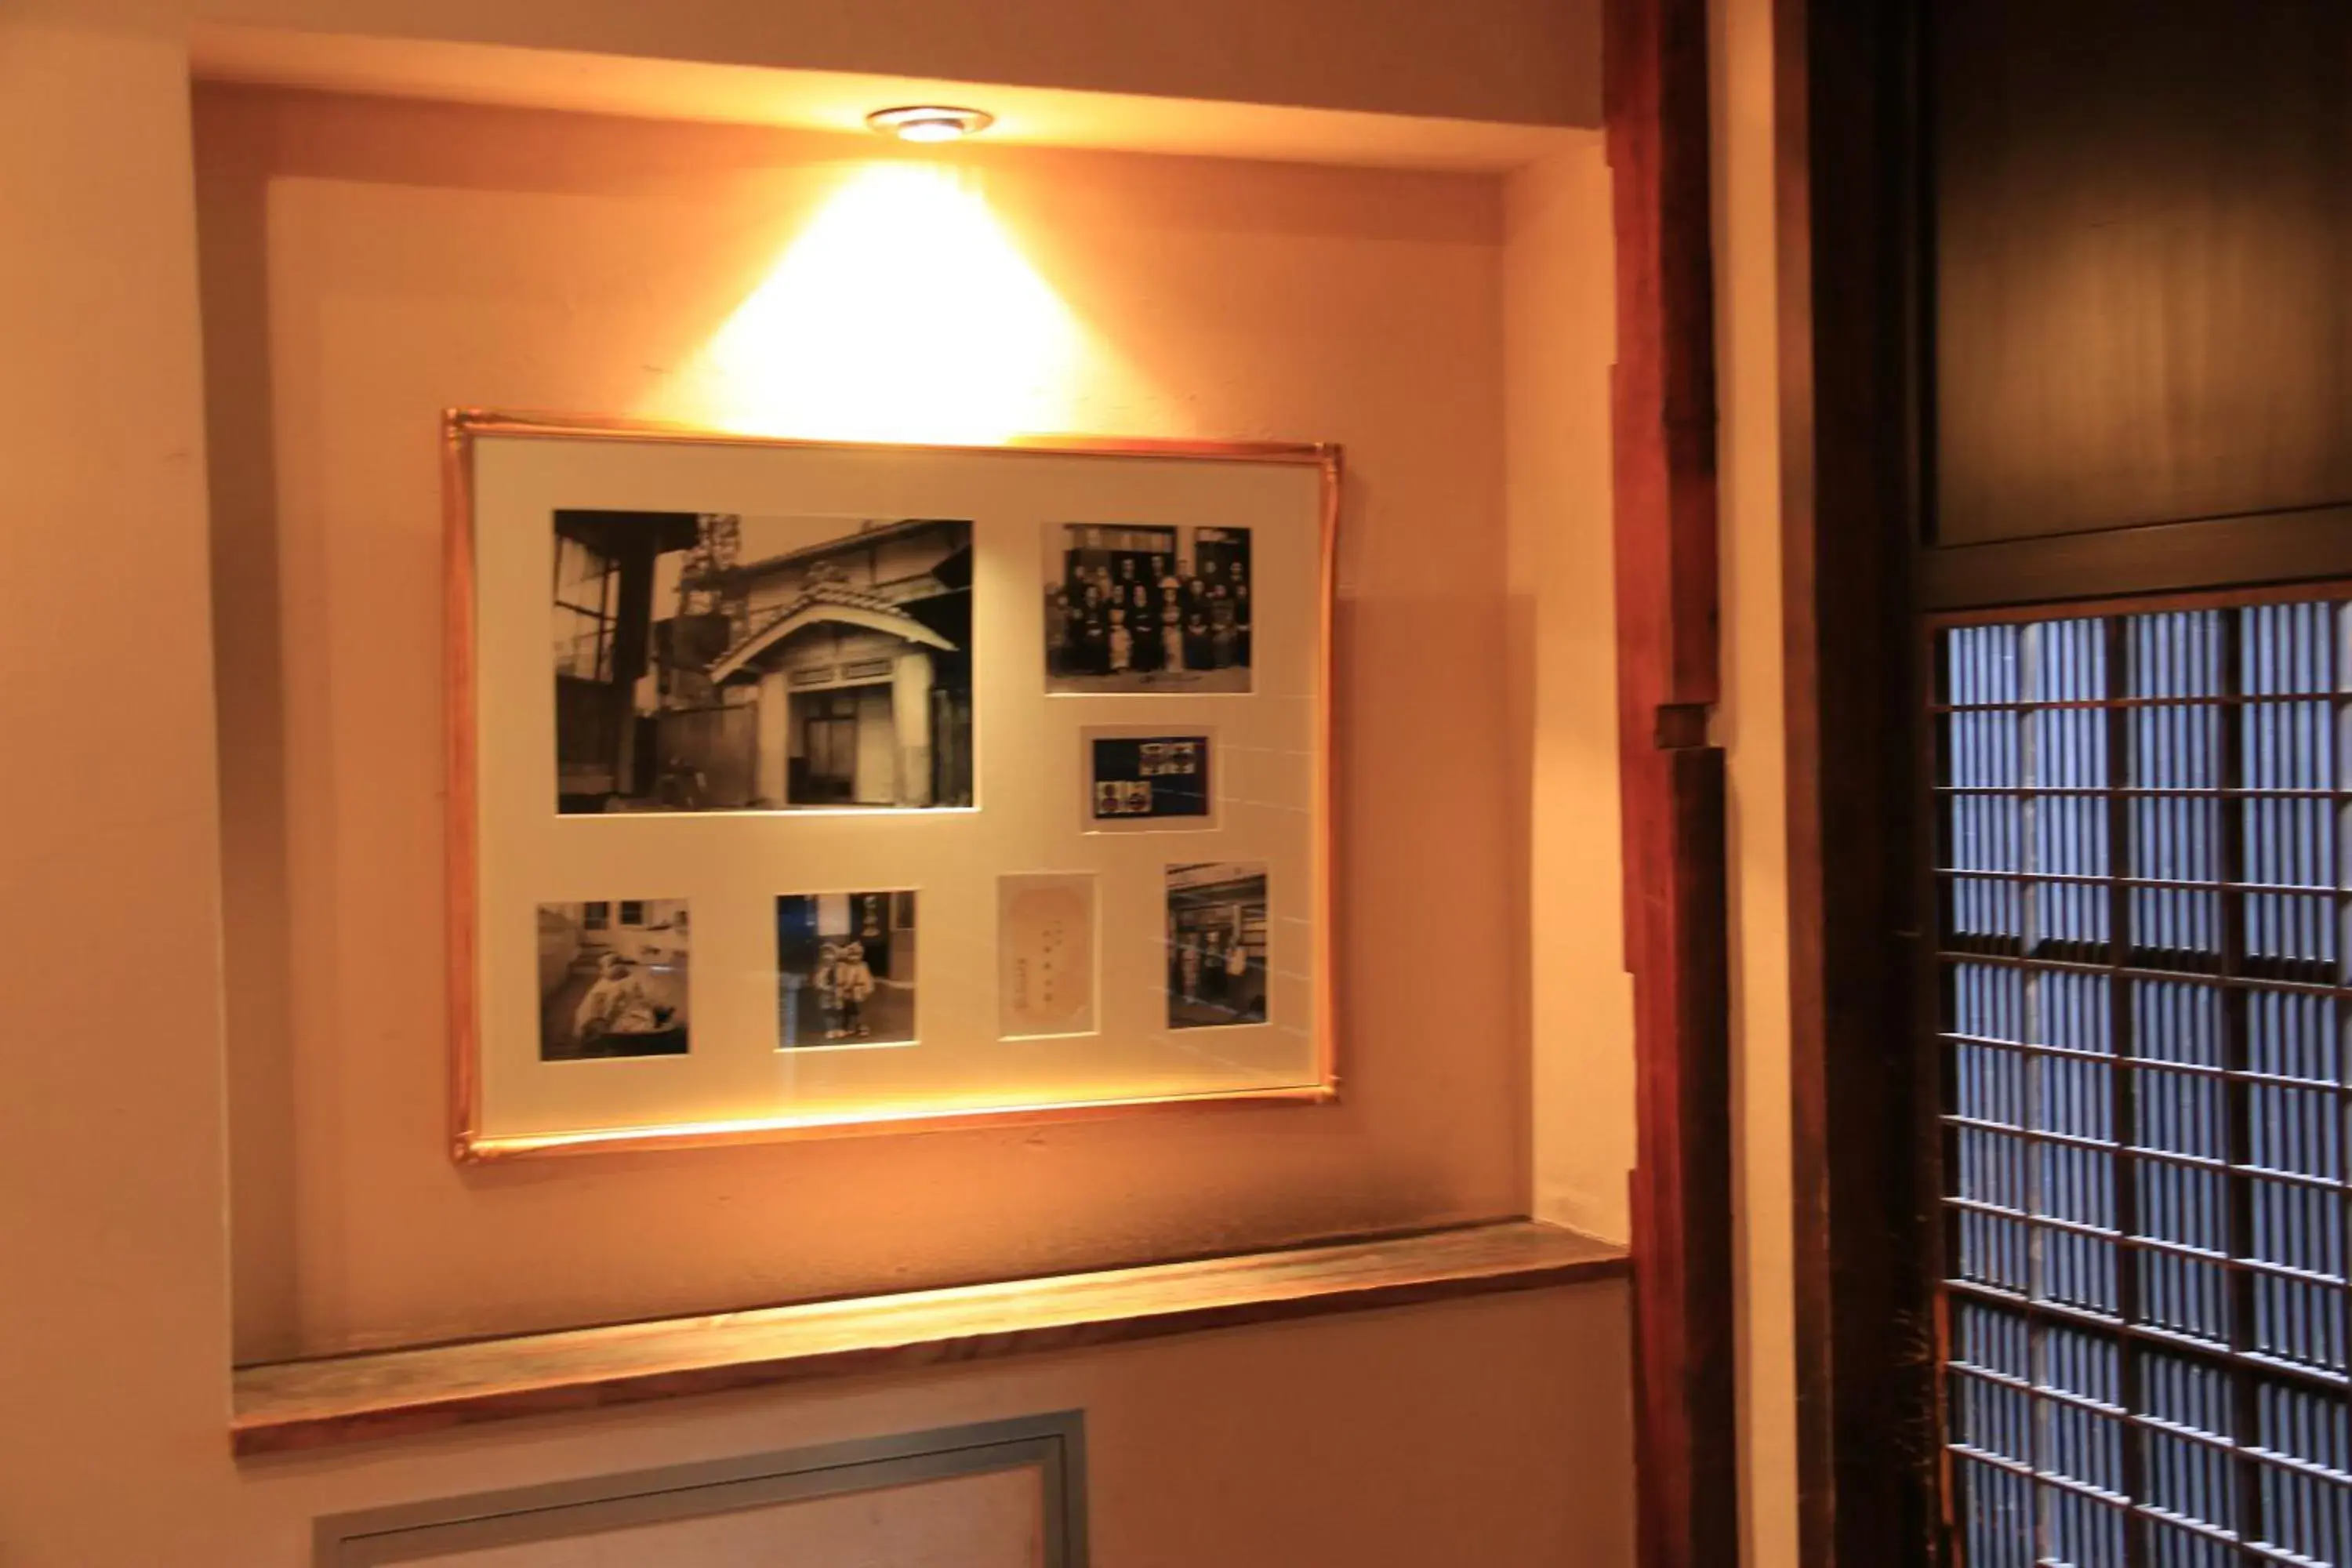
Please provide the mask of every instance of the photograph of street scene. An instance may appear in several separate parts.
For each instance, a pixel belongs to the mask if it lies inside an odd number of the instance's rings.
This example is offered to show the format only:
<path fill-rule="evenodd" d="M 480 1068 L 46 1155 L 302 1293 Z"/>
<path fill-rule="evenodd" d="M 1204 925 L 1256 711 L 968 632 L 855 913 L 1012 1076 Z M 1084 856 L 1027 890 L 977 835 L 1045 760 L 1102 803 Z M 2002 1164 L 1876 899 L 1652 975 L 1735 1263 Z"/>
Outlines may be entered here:
<path fill-rule="evenodd" d="M 554 511 L 553 636 L 558 809 L 565 814 L 968 807 L 972 799 L 971 528 L 968 521 L 563 510 Z"/>
<path fill-rule="evenodd" d="M 1260 861 L 1169 865 L 1165 873 L 1168 965 L 1168 1026 L 1174 1029 L 1267 1022 L 1267 873 Z"/>

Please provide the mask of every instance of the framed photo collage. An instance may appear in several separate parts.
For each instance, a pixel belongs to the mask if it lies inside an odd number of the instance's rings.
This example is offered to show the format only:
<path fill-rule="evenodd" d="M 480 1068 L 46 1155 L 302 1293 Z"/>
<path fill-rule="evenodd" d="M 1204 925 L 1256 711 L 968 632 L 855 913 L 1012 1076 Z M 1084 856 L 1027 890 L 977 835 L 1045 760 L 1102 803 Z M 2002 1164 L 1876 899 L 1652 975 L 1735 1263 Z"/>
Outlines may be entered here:
<path fill-rule="evenodd" d="M 1084 1115 L 1234 1099 L 1320 1100 L 1335 1094 L 1328 977 L 1328 734 L 1337 448 L 1073 441 L 963 447 L 783 441 L 641 425 L 456 411 L 447 417 L 454 1151 L 460 1160 Z"/>

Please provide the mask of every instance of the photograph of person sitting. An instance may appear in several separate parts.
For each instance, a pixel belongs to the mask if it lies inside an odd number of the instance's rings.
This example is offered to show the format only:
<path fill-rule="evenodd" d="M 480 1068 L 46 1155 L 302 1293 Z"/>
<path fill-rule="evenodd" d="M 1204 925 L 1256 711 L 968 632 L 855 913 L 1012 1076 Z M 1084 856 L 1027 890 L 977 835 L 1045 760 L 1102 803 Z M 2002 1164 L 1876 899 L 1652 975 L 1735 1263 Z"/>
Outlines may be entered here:
<path fill-rule="evenodd" d="M 547 1061 L 683 1054 L 690 1047 L 688 1023 L 689 927 L 685 901 L 643 900 L 540 905 L 541 1058 Z"/>

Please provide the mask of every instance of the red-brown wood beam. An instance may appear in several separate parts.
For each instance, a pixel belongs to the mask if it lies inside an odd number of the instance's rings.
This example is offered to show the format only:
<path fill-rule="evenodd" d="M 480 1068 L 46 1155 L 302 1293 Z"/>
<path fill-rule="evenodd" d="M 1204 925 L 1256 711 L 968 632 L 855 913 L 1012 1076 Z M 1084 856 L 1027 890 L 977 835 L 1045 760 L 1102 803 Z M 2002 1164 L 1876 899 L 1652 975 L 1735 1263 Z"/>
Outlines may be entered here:
<path fill-rule="evenodd" d="M 1719 698 L 1715 389 L 1706 0 L 1605 0 L 1607 152 L 1612 167 L 1618 325 L 1613 391 L 1614 536 L 1626 964 L 1634 980 L 1638 1136 L 1631 1197 L 1634 1283 L 1638 1542 L 1643 1568 L 1734 1568 L 1738 1559 L 1724 756 L 1706 742 L 1707 710 Z"/>

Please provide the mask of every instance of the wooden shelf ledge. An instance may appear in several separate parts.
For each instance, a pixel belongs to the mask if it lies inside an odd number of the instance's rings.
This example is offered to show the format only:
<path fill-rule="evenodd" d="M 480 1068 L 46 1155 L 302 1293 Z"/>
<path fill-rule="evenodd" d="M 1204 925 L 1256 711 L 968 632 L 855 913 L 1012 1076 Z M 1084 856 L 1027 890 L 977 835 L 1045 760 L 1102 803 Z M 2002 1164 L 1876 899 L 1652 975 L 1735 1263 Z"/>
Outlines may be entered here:
<path fill-rule="evenodd" d="M 1630 1270 L 1624 1247 L 1541 1223 L 1509 1220 L 1385 1239 L 1330 1244 L 1193 1261 L 240 1368 L 235 1374 L 234 1451 L 241 1455 L 289 1451 L 492 1421 L 864 1373 L 887 1372 L 1618 1277 Z"/>

